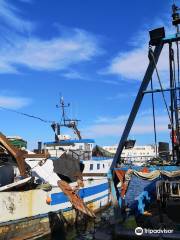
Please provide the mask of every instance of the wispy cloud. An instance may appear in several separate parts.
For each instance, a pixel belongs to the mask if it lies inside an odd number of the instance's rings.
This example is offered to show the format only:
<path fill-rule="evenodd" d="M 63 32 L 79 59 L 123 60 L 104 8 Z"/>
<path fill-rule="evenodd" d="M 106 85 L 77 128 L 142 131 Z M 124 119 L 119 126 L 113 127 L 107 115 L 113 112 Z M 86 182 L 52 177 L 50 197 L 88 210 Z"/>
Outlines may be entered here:
<path fill-rule="evenodd" d="M 112 59 L 111 60 L 109 66 L 101 73 L 106 74 L 111 74 L 119 76 L 123 79 L 142 81 L 142 78 L 144 75 L 149 62 L 148 55 L 148 41 L 149 43 L 148 34 L 148 30 L 161 26 L 166 26 L 167 33 L 171 33 L 172 32 L 172 28 L 167 25 L 166 22 L 162 22 L 161 20 L 156 20 L 154 23 L 149 25 L 150 26 L 143 27 L 143 30 L 141 30 L 136 34 L 136 38 L 131 39 L 129 40 L 130 50 L 122 50 Z M 157 66 L 160 73 L 163 77 L 167 75 L 168 67 L 169 69 L 168 60 L 168 48 L 164 47 L 160 58 Z"/>
<path fill-rule="evenodd" d="M 129 92 L 123 93 L 125 92 L 121 92 L 117 94 L 116 95 L 107 97 L 108 100 L 117 100 L 121 99 L 119 100 L 130 98 L 132 98 L 136 96 L 136 95 L 135 91 L 133 94 L 133 92 Z"/>
<path fill-rule="evenodd" d="M 83 128 L 83 132 L 84 136 L 89 137 L 97 137 L 95 138 L 104 137 L 120 137 L 124 129 L 126 122 L 128 118 L 128 115 L 119 115 L 121 116 L 113 117 L 100 117 L 96 120 L 94 124 L 84 129 Z M 149 109 L 145 111 L 142 111 L 132 127 L 131 134 L 141 135 L 148 134 L 153 134 L 153 123 L 151 114 L 152 110 Z M 160 132 L 167 132 L 168 130 L 168 117 L 161 111 L 159 111 L 156 116 L 157 131 Z"/>
<path fill-rule="evenodd" d="M 113 80 L 109 80 L 103 79 L 105 80 L 102 80 L 100 81 L 106 84 L 115 85 L 120 85 L 119 81 Z"/>
<path fill-rule="evenodd" d="M 97 119 L 95 121 L 96 124 L 100 124 L 104 123 L 108 124 L 106 123 L 118 123 L 116 122 L 121 123 L 123 122 L 127 119 L 128 115 L 129 114 L 123 114 L 125 115 L 116 116 L 118 117 L 105 116 L 101 116 L 97 117 Z"/>
<path fill-rule="evenodd" d="M 20 66 L 24 66 L 34 70 L 56 71 L 57 70 L 67 70 L 71 66 L 78 63 L 82 62 L 89 61 L 94 57 L 100 54 L 102 54 L 102 50 L 99 46 L 99 41 L 98 37 L 88 32 L 81 29 L 66 29 L 66 33 L 59 33 L 54 37 L 50 39 L 46 40 L 40 38 L 32 31 L 30 35 L 23 33 L 26 31 L 32 30 L 33 23 L 26 21 L 22 16 L 21 11 L 5 0 L 0 0 L 0 18 L 4 24 L 0 25 L 0 29 L 3 34 L 0 37 L 0 73 L 17 73 Z"/>
<path fill-rule="evenodd" d="M 70 71 L 63 73 L 62 76 L 68 79 L 78 79 L 82 80 L 87 79 L 87 78 L 88 77 L 83 74 L 79 72 L 75 71 Z"/>
<path fill-rule="evenodd" d="M 22 14 L 22 12 L 13 5 L 11 4 L 6 0 L 1 0 L 0 3 L 0 16 L 1 24 L 7 25 L 9 27 L 13 27 L 16 31 L 20 32 L 25 31 L 29 31 L 33 29 L 34 25 L 32 22 L 28 21 L 23 19 Z"/>
<path fill-rule="evenodd" d="M 32 102 L 31 99 L 27 98 L 19 97 L 12 97 L 0 95 L 0 107 L 3 107 L 13 109 L 19 109 L 28 105 Z"/>
<path fill-rule="evenodd" d="M 89 76 L 90 74 L 87 75 L 87 72 L 86 74 L 84 73 L 72 70 L 61 74 L 61 76 L 65 77 L 67 79 L 83 80 L 83 81 L 100 83 L 112 85 L 120 85 L 119 81 L 113 80 L 111 80 L 99 78 L 99 76 Z"/>
<path fill-rule="evenodd" d="M 89 33 L 79 29 L 74 29 L 71 36 L 67 37 L 57 37 L 47 41 L 36 38 L 17 38 L 15 44 L 6 44 L 0 47 L 0 55 L 4 57 L 0 59 L 0 65 L 4 66 L 4 70 L 2 67 L 1 71 L 11 70 L 17 71 L 17 65 L 22 65 L 35 70 L 47 70 L 51 71 L 56 70 L 63 70 L 74 64 L 84 61 L 88 61 L 101 52 L 95 37 Z"/>

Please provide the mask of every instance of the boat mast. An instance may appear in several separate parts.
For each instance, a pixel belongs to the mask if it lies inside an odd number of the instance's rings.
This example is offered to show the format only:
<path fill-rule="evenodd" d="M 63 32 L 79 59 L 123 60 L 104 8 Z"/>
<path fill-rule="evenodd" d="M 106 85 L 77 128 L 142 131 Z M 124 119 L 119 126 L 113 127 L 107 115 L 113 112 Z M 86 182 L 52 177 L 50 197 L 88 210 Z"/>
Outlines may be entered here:
<path fill-rule="evenodd" d="M 180 98 L 180 93 L 179 89 L 180 85 L 179 80 L 179 54 L 178 41 L 176 41 L 177 49 L 177 57 L 178 73 L 178 77 L 177 75 L 178 82 L 176 79 L 175 61 L 174 56 L 174 51 L 172 47 L 172 43 L 169 43 L 169 59 L 170 79 L 170 88 L 173 88 L 170 92 L 171 106 L 170 105 L 171 115 L 172 141 L 172 158 L 175 159 L 176 157 L 176 161 L 178 165 L 180 162 L 180 148 L 179 150 L 180 142 L 180 120 L 179 116 Z M 180 15 L 179 17 L 179 11 L 180 9 L 174 3 L 172 6 L 172 23 L 176 28 L 177 32 L 176 33 L 177 38 L 179 34 Z"/>
<path fill-rule="evenodd" d="M 61 127 L 65 127 L 73 129 L 74 133 L 77 135 L 78 139 L 82 139 L 81 134 L 77 127 L 78 123 L 81 120 L 67 118 L 66 115 L 65 107 L 66 108 L 70 106 L 70 103 L 67 104 L 67 106 L 64 102 L 64 98 L 62 96 L 60 99 L 60 104 L 58 105 L 56 105 L 56 107 L 61 109 L 62 113 L 61 123 L 60 121 L 60 123 L 56 123 L 56 128 L 58 132 L 57 136 L 58 135 L 60 135 L 60 129 Z"/>
<path fill-rule="evenodd" d="M 64 100 L 64 99 L 62 96 L 60 99 L 60 105 L 58 105 L 60 106 L 56 105 L 57 109 L 58 107 L 62 109 L 62 115 L 63 125 L 61 126 L 66 126 L 66 122 L 67 120 L 65 116 L 66 115 L 65 112 L 65 108 L 70 106 L 69 102 L 67 105 L 65 105 Z"/>
<path fill-rule="evenodd" d="M 175 159 L 175 141 L 176 143 L 175 139 L 176 137 L 175 128 L 176 130 L 177 124 L 176 122 L 176 127 L 174 126 L 174 119 L 175 107 L 174 109 L 175 105 L 175 93 L 176 89 L 175 91 L 174 86 L 173 69 L 172 64 L 173 58 L 173 54 L 172 43 L 169 43 L 169 61 L 170 77 L 170 87 L 172 90 L 170 92 L 170 98 L 171 106 L 170 104 L 171 120 L 171 133 L 172 137 L 171 135 L 172 149 L 172 159 Z"/>

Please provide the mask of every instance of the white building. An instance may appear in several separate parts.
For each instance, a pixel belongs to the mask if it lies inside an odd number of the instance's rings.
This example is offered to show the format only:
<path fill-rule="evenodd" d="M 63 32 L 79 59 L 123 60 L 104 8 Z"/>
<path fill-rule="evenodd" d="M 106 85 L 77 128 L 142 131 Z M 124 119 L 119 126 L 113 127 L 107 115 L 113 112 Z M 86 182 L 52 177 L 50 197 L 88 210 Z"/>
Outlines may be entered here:
<path fill-rule="evenodd" d="M 127 162 L 137 163 L 135 164 L 137 165 L 142 165 L 145 161 L 149 160 L 154 157 L 155 157 L 156 153 L 155 152 L 155 147 L 152 145 L 145 145 L 141 146 L 135 146 L 132 148 L 126 149 L 124 148 L 122 152 L 121 157 Z M 110 146 L 105 146 L 102 148 L 110 152 L 115 154 L 118 146 L 117 145 L 114 145 Z"/>

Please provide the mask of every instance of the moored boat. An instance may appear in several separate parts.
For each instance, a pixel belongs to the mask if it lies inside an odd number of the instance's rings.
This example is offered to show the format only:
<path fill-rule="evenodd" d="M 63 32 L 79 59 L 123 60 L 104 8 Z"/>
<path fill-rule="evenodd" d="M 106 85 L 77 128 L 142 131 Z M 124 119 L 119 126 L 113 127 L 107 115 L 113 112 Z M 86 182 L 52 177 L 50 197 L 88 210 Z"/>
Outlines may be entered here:
<path fill-rule="evenodd" d="M 55 131 L 55 141 L 44 143 L 45 148 L 41 150 L 42 144 L 39 143 L 39 148 L 36 152 L 32 152 L 19 149 L 13 145 L 2 133 L 0 136 L 0 143 L 5 155 L 2 159 L 0 170 L 4 174 L 4 178 L 0 179 L 0 239 L 31 239 L 49 234 L 59 225 L 64 226 L 75 223 L 81 220 L 86 216 L 91 218 L 95 218 L 95 213 L 102 210 L 110 205 L 111 201 L 109 183 L 107 177 L 107 172 L 113 159 L 108 164 L 101 162 L 92 160 L 92 152 L 94 140 L 90 139 L 83 139 L 80 134 L 75 121 L 64 119 L 63 126 L 73 128 L 79 139 L 74 139 L 58 133 L 60 129 L 56 129 L 55 125 L 52 126 Z M 85 176 L 83 177 L 83 170 L 85 170 Z M 97 171 L 94 176 L 95 166 Z M 94 167 L 92 170 L 92 163 Z"/>
<path fill-rule="evenodd" d="M 52 222 L 54 226 L 60 224 L 65 226 L 70 224 L 74 224 L 79 218 L 78 212 L 72 205 L 68 198 L 58 186 L 54 186 L 52 187 L 44 185 L 39 189 L 23 190 L 13 191 L 7 190 L 0 193 L 0 207 L 1 205 L 0 214 L 0 239 L 14 239 L 18 238 L 23 239 L 28 239 L 32 237 L 42 236 L 53 233 Z M 106 207 L 110 204 L 110 198 L 109 187 L 107 179 L 102 179 L 98 180 L 84 181 L 84 187 L 79 189 L 79 195 L 83 201 L 86 206 L 95 213 L 101 210 Z M 71 183 L 71 187 L 77 186 L 77 183 Z M 84 217 L 80 215 L 82 218 Z"/>
<path fill-rule="evenodd" d="M 179 231 L 180 220 L 179 216 L 180 206 L 180 197 L 179 193 L 180 177 L 180 140 L 179 103 L 179 92 L 180 88 L 179 83 L 179 51 L 178 44 L 180 40 L 179 26 L 180 22 L 179 12 L 179 8 L 173 5 L 173 25 L 178 29 L 174 35 L 166 37 L 164 28 L 160 28 L 150 31 L 150 37 L 148 57 L 149 57 L 149 64 L 142 82 L 124 130 L 111 166 L 111 170 L 109 174 L 110 179 L 112 179 L 111 190 L 113 194 L 113 201 L 116 211 L 119 209 L 117 217 L 118 220 L 127 221 L 130 216 L 134 216 L 136 221 L 137 231 L 133 229 L 132 238 L 139 237 L 144 238 L 148 237 L 150 238 L 157 237 L 152 233 L 175 233 L 165 237 L 168 239 L 179 239 L 180 234 Z M 154 108 L 154 93 L 161 92 L 162 96 L 168 116 L 170 122 L 168 126 L 170 130 L 171 142 L 172 147 L 170 151 L 165 151 L 158 154 L 157 150 L 153 161 L 148 161 L 144 166 L 138 166 L 123 164 L 122 159 L 122 151 L 145 94 L 152 94 L 152 110 L 154 129 L 155 145 L 157 146 L 156 118 Z M 170 82 L 170 88 L 164 89 L 159 75 L 157 63 L 164 45 L 168 45 L 169 50 Z M 152 79 L 154 70 L 160 85 L 160 89 L 153 89 Z M 164 94 L 165 91 L 170 93 L 170 107 L 168 108 L 167 98 Z M 174 49 L 176 47 L 176 54 L 177 60 L 174 56 Z M 118 230 L 118 236 L 121 235 L 121 230 Z M 176 76 L 175 64 L 178 68 Z M 146 90 L 149 84 L 151 89 Z M 151 233 L 148 232 L 147 229 L 151 229 Z M 164 236 L 160 235 L 165 240 Z"/>

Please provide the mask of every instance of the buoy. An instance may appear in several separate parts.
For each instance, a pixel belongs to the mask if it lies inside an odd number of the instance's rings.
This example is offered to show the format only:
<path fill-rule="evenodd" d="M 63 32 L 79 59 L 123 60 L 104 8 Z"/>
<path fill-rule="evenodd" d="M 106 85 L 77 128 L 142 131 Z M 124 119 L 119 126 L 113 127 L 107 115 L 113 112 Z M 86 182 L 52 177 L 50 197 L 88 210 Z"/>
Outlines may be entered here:
<path fill-rule="evenodd" d="M 50 204 L 52 200 L 51 197 L 47 196 L 46 201 L 47 204 Z"/>
<path fill-rule="evenodd" d="M 140 172 L 145 173 L 149 173 L 149 169 L 146 167 L 145 167 L 141 169 Z"/>

